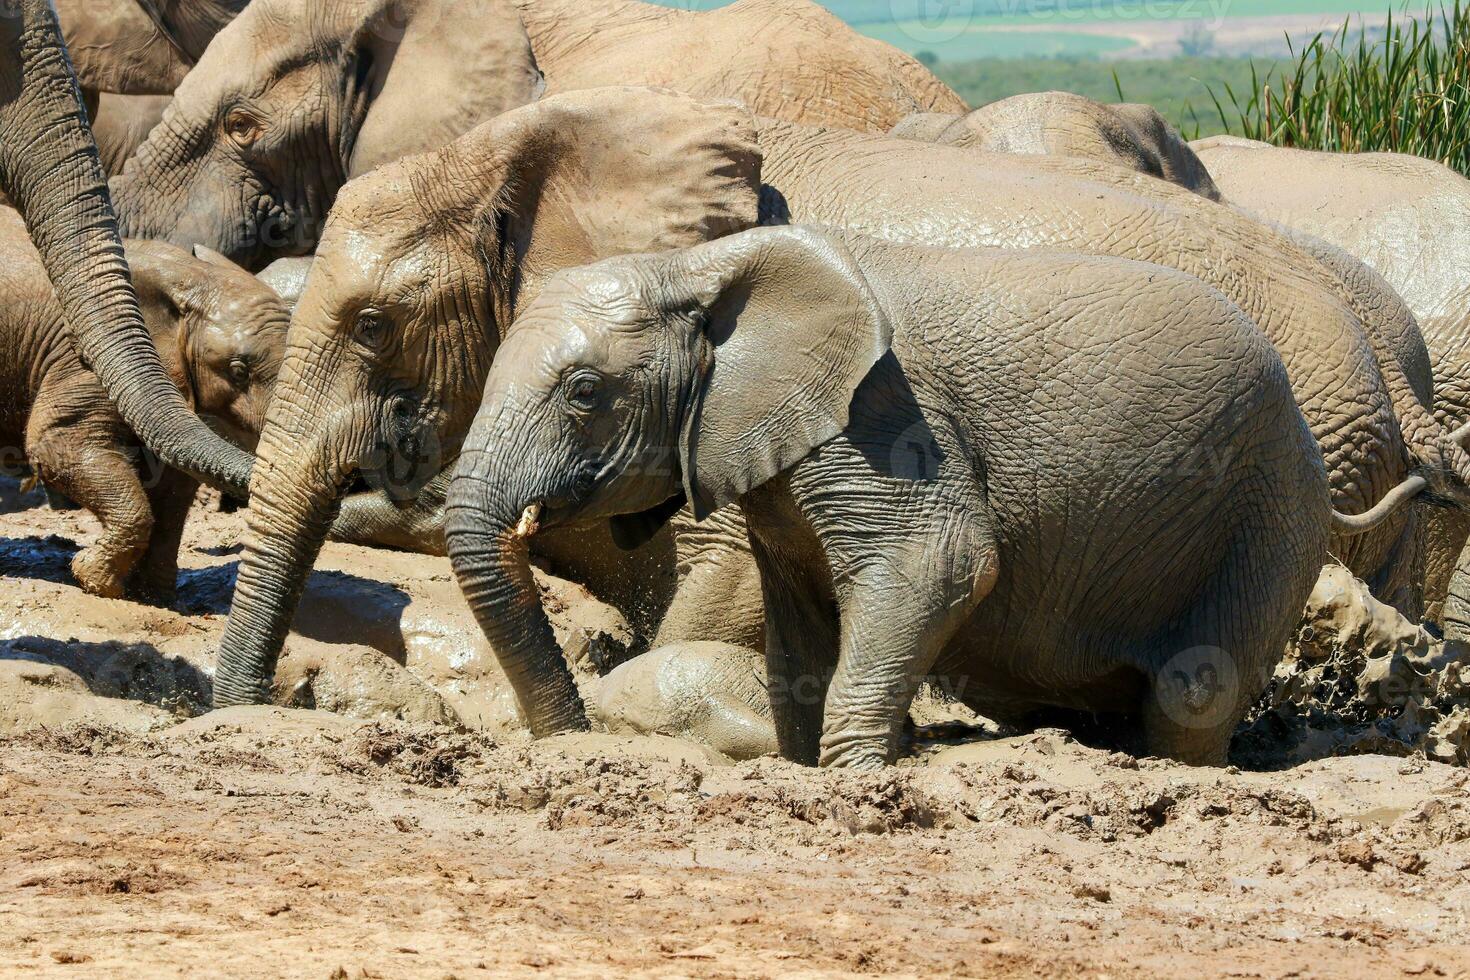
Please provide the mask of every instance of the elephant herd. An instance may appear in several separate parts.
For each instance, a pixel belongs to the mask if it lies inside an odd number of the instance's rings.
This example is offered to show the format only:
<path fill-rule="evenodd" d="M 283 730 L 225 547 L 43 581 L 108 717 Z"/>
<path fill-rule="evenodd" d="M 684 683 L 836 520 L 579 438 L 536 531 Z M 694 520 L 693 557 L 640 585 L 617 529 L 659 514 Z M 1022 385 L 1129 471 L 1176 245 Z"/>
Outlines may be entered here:
<path fill-rule="evenodd" d="M 217 706 L 264 701 L 312 565 L 328 539 L 446 554 L 535 735 L 587 727 L 587 713 L 537 593 L 532 563 L 578 582 L 625 613 L 648 648 L 699 640 L 762 648 L 781 754 L 811 764 L 872 767 L 893 761 L 913 694 L 929 678 L 987 717 L 1022 725 L 1057 716 L 1104 726 L 1125 749 L 1213 765 L 1271 676 L 1323 565 L 1336 559 L 1405 614 L 1470 633 L 1470 458 L 1459 442 L 1470 434 L 1470 250 L 1470 183 L 1428 160 L 1291 151 L 1227 138 L 1189 145 L 1152 110 L 1048 92 L 970 110 L 918 62 L 857 34 L 810 0 L 743 0 L 704 14 L 628 0 L 112 0 L 22 0 L 0 20 L 0 187 L 26 221 L 0 220 L 2 433 L 49 488 L 96 512 L 105 532 L 73 567 L 90 592 L 169 601 L 182 521 L 199 480 L 249 501 L 245 548 L 213 686 Z"/>

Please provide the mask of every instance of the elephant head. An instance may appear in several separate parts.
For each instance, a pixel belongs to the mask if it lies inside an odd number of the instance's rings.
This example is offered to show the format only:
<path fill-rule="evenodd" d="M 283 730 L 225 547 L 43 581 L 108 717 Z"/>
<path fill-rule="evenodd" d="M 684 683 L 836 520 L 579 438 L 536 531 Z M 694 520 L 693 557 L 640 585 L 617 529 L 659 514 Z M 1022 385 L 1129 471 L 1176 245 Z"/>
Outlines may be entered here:
<path fill-rule="evenodd" d="M 965 115 L 919 112 L 901 121 L 889 134 L 897 138 L 965 147 L 988 152 L 1075 157 L 1123 167 L 1177 184 L 1213 201 L 1221 201 L 1221 195 L 1206 167 L 1179 132 L 1151 106 L 1139 104 L 1104 104 L 1073 93 L 1054 91 L 1019 95 L 988 104 Z"/>
<path fill-rule="evenodd" d="M 455 456 L 474 415 L 490 363 L 518 308 L 553 271 L 612 255 L 685 246 L 751 227 L 757 218 L 760 159 L 749 114 L 741 107 L 644 89 L 597 89 L 551 97 L 493 119 L 437 152 L 390 164 L 345 186 L 330 219 L 291 324 L 276 393 L 261 439 L 245 554 L 215 682 L 216 704 L 261 700 L 307 575 L 346 490 L 359 478 L 405 503 Z"/>
<path fill-rule="evenodd" d="M 527 539 L 543 527 L 634 514 L 632 533 L 643 534 L 689 499 L 699 519 L 786 470 L 846 428 L 853 393 L 890 344 L 890 326 L 876 297 L 849 251 L 836 240 L 796 226 L 755 230 L 679 252 L 617 258 L 557 275 L 523 313 L 498 355 L 447 497 L 447 544 L 458 579 L 537 736 L 586 726 L 583 706 L 551 631 L 531 576 Z"/>
<path fill-rule="evenodd" d="M 99 377 L 128 425 L 162 460 L 213 485 L 243 494 L 249 479 L 251 458 L 210 431 L 189 408 L 165 371 L 139 310 L 99 160 L 56 18 L 48 0 L 23 0 L 0 11 L 0 187 L 21 214 L 53 284 L 79 355 Z"/>
<path fill-rule="evenodd" d="M 194 410 L 240 446 L 253 447 L 261 431 L 279 368 L 290 318 L 286 302 L 266 284 L 223 257 L 199 245 L 192 254 L 161 242 L 127 242 L 127 253 L 145 319 L 172 377 Z"/>
<path fill-rule="evenodd" d="M 348 179 L 408 154 L 440 147 L 483 120 L 533 100 L 541 85 L 527 37 L 510 0 L 254 0 L 213 42 L 179 86 L 163 118 L 112 184 L 125 234 L 183 245 L 204 244 L 255 271 L 277 257 L 312 252 L 336 193 Z"/>

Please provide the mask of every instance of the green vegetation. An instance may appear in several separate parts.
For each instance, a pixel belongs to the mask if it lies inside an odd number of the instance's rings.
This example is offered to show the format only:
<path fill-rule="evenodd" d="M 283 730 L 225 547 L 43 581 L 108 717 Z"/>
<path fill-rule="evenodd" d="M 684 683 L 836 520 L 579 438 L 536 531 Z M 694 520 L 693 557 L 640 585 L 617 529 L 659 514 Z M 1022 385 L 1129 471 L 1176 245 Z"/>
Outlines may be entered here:
<path fill-rule="evenodd" d="M 1023 59 L 994 59 L 961 63 L 939 62 L 933 69 L 971 105 L 977 106 L 1021 93 L 1051 90 L 1071 91 L 1105 102 L 1119 101 L 1119 86 L 1125 101 L 1150 103 L 1191 138 L 1226 132 L 1210 91 L 1246 93 L 1252 90 L 1253 66 L 1257 75 L 1272 67 L 1249 59 L 1216 57 L 1104 62 L 1093 60 L 1041 58 Z"/>
<path fill-rule="evenodd" d="M 1383 38 L 1352 37 L 1346 28 L 1331 36 L 1317 36 L 1294 60 L 1276 70 L 1259 73 L 1246 87 L 1220 85 L 1219 122 L 1246 136 L 1283 145 L 1344 152 L 1397 151 L 1432 158 L 1470 174 L 1470 11 L 1457 0 L 1431 21 L 1392 22 Z"/>

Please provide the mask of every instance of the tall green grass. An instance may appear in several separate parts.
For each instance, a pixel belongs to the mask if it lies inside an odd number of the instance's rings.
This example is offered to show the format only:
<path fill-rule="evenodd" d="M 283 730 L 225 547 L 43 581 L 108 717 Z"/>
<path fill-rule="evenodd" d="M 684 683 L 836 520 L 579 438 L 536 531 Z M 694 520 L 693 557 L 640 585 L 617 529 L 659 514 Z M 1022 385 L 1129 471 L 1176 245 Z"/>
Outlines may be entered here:
<path fill-rule="evenodd" d="M 1470 8 L 1457 1 L 1425 19 L 1391 18 L 1383 35 L 1374 38 L 1346 23 L 1333 34 L 1320 34 L 1292 58 L 1260 75 L 1253 66 L 1250 90 L 1239 93 L 1226 83 L 1223 97 L 1211 89 L 1211 96 L 1224 128 L 1247 137 L 1284 146 L 1344 152 L 1389 151 L 1408 153 L 1434 159 L 1465 173 L 1470 173 Z"/>

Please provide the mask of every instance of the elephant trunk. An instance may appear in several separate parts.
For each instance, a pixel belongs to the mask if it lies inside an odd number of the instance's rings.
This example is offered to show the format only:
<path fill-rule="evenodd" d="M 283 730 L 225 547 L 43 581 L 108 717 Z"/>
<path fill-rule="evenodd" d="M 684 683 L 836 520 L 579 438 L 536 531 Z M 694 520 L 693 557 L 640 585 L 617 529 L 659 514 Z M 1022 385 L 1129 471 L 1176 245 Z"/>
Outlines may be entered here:
<path fill-rule="evenodd" d="M 466 457 L 451 483 L 446 504 L 446 544 L 458 581 L 536 737 L 589 728 L 585 707 L 541 603 L 529 560 L 528 539 L 534 532 L 539 505 L 529 501 L 517 503 L 473 474 L 471 460 Z"/>
<path fill-rule="evenodd" d="M 19 17 L 19 61 L 0 69 L 0 180 L 24 219 L 52 281 L 79 355 L 100 379 L 127 424 L 162 460 L 216 487 L 244 496 L 249 482 L 252 457 L 213 433 L 190 409 L 165 371 L 137 306 L 102 168 L 87 123 L 85 110 L 50 4 L 41 0 L 23 0 Z"/>
<path fill-rule="evenodd" d="M 305 419 L 293 410 L 291 420 L 268 422 L 260 438 L 261 455 L 254 478 L 246 542 L 231 610 L 222 640 L 214 685 L 214 707 L 267 702 L 275 667 L 309 574 L 337 514 L 345 472 L 330 436 L 314 439 L 306 432 Z M 278 403 L 278 411 L 292 411 Z"/>

